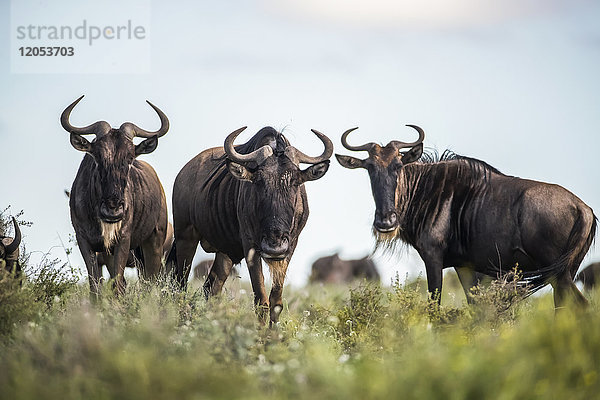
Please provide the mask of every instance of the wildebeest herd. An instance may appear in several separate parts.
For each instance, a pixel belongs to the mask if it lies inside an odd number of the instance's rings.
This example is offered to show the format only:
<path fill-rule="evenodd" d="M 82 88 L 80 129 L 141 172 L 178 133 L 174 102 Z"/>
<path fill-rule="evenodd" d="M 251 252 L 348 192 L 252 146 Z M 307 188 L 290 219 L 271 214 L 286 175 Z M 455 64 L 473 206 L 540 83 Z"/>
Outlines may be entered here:
<path fill-rule="evenodd" d="M 136 157 L 155 151 L 159 138 L 169 131 L 169 119 L 159 108 L 148 102 L 160 117 L 161 127 L 153 133 L 127 122 L 115 129 L 103 120 L 84 127 L 74 127 L 69 121 L 70 114 L 83 96 L 64 109 L 60 120 L 74 148 L 85 153 L 71 190 L 70 209 L 78 245 L 86 265 L 92 299 L 99 294 L 102 263 L 106 265 L 118 295 L 125 290 L 124 269 L 135 254 L 142 278 L 153 279 L 165 270 L 171 274 L 180 288 L 185 290 L 197 245 L 216 254 L 203 286 L 206 297 L 220 293 L 234 266 L 245 259 L 249 270 L 257 312 L 261 318 L 276 322 L 282 310 L 282 295 L 287 268 L 309 215 L 309 204 L 304 183 L 322 178 L 328 170 L 334 146 L 325 134 L 312 130 L 324 147 L 321 155 L 310 156 L 293 146 L 283 134 L 270 127 L 262 128 L 244 144 L 233 144 L 245 127 L 226 135 L 223 146 L 204 150 L 186 164 L 176 178 L 173 189 L 173 241 L 170 234 L 164 190 L 154 168 Z M 572 281 L 594 238 L 597 220 L 590 207 L 573 194 L 560 186 L 505 175 L 483 161 L 446 152 L 440 157 L 422 152 L 425 132 L 417 125 L 408 125 L 420 134 L 415 142 L 392 141 L 384 147 L 373 142 L 353 147 L 347 140 L 354 128 L 342 133 L 341 142 L 346 150 L 368 153 L 366 160 L 337 154 L 337 161 L 345 168 L 364 168 L 368 172 L 375 205 L 373 229 L 377 247 L 391 248 L 404 243 L 415 248 L 425 263 L 429 294 L 439 302 L 444 268 L 455 267 L 468 299 L 470 291 L 482 275 L 498 277 L 518 268 L 522 282 L 533 292 L 549 283 L 553 286 L 555 306 L 560 308 L 568 298 L 585 305 L 585 299 Z M 15 221 L 15 240 L 2 239 L 0 258 L 7 268 L 18 268 L 14 262 L 20 239 L 20 232 Z M 272 279 L 271 293 L 267 297 L 261 261 L 269 266 Z M 326 273 L 313 266 L 313 279 L 327 280 Z M 363 276 L 379 280 L 379 275 L 368 267 Z M 353 271 L 338 259 L 335 268 Z M 140 144 L 134 145 L 133 137 L 145 138 Z M 84 135 L 95 135 L 90 143 Z M 366 190 L 352 186 L 348 190 Z"/>

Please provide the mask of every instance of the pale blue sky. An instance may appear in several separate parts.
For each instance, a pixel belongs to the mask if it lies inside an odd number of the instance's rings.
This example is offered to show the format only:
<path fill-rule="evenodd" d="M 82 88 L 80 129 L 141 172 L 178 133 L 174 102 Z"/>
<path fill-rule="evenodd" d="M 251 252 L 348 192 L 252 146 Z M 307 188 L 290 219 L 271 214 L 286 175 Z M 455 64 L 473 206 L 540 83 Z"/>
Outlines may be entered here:
<path fill-rule="evenodd" d="M 310 132 L 311 127 L 330 135 L 339 153 L 350 154 L 339 145 L 339 137 L 346 128 L 359 126 L 352 143 L 414 138 L 406 123 L 418 124 L 426 130 L 426 146 L 479 158 L 508 174 L 560 184 L 576 194 L 600 214 L 600 23 L 600 3 L 591 1 L 479 1 L 469 0 L 409 2 L 305 1 L 151 2 L 149 19 L 150 73 L 139 74 L 11 74 L 10 69 L 10 4 L 0 1 L 0 20 L 5 28 L 0 32 L 0 144 L 4 172 L 15 180 L 0 185 L 0 208 L 10 205 L 36 224 L 23 230 L 28 250 L 46 251 L 64 241 L 72 231 L 64 189 L 70 187 L 82 156 L 69 145 L 68 134 L 59 126 L 60 111 L 81 94 L 87 95 L 72 115 L 72 123 L 81 125 L 104 119 L 116 126 L 127 120 L 151 130 L 158 126 L 157 116 L 145 102 L 147 98 L 168 114 L 172 127 L 153 154 L 141 157 L 155 166 L 170 201 L 173 178 L 190 158 L 207 147 L 221 145 L 226 134 L 244 125 L 250 126 L 242 141 L 267 124 L 284 129 L 291 142 L 306 153 L 319 153 L 322 146 Z M 366 172 L 345 170 L 334 161 L 325 178 L 307 184 L 311 214 L 289 269 L 288 283 L 304 284 L 314 258 L 338 250 L 346 257 L 360 257 L 372 250 L 371 226 L 374 207 Z M 419 258 L 411 251 L 401 257 L 375 256 L 386 284 L 395 273 L 425 273 Z M 583 263 L 600 259 L 597 244 Z M 71 261 L 83 266 L 78 254 Z M 52 16 L 52 5 L 45 12 Z"/>

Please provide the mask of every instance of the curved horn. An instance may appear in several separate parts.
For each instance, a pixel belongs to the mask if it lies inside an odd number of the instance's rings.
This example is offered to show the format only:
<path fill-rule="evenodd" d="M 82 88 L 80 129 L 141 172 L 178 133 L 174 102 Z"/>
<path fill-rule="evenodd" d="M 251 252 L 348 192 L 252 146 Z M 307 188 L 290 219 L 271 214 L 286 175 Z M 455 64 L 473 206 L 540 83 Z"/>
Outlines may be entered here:
<path fill-rule="evenodd" d="M 357 127 L 349 129 L 348 130 L 344 132 L 341 138 L 342 145 L 347 149 L 353 151 L 370 151 L 373 147 L 376 144 L 372 142 L 368 143 L 358 146 L 352 146 L 348 144 L 347 139 L 348 135 L 353 131 L 359 128 Z"/>
<path fill-rule="evenodd" d="M 92 134 L 101 135 L 106 133 L 111 129 L 108 123 L 104 121 L 99 121 L 85 127 L 76 127 L 70 124 L 69 117 L 70 119 L 70 114 L 74 108 L 82 99 L 85 95 L 82 95 L 65 109 L 61 115 L 61 124 L 64 129 L 69 132 L 75 134 L 81 135 Z"/>
<path fill-rule="evenodd" d="M 267 158 L 273 154 L 273 150 L 270 145 L 265 145 L 258 149 L 248 154 L 241 154 L 236 151 L 233 144 L 237 136 L 248 127 L 243 127 L 236 130 L 229 134 L 225 140 L 224 144 L 224 148 L 225 152 L 230 159 L 235 162 L 241 163 L 245 163 L 253 161 L 259 165 L 263 163 Z"/>
<path fill-rule="evenodd" d="M 15 218 L 13 217 L 12 219 L 15 232 L 15 235 L 13 241 L 7 246 L 5 246 L 5 251 L 7 255 L 14 253 L 18 248 L 20 244 L 21 240 L 21 233 L 17 222 Z"/>
<path fill-rule="evenodd" d="M 413 128 L 419 133 L 419 137 L 417 141 L 410 143 L 399 141 L 392 141 L 390 142 L 394 147 L 398 149 L 403 148 L 412 147 L 419 144 L 423 142 L 425 135 L 425 133 L 421 127 L 415 125 L 407 124 L 406 126 Z"/>
<path fill-rule="evenodd" d="M 150 102 L 151 101 L 145 100 L 155 111 L 158 115 L 160 119 L 161 123 L 161 127 L 157 131 L 153 132 L 147 131 L 130 122 L 122 124 L 121 129 L 126 130 L 132 138 L 137 137 L 149 138 L 155 136 L 162 137 L 168 132 L 170 125 L 169 121 L 166 115 L 157 107 Z"/>
<path fill-rule="evenodd" d="M 320 132 L 314 129 L 310 130 L 323 142 L 324 146 L 324 151 L 320 156 L 314 157 L 309 156 L 294 147 L 287 147 L 292 149 L 293 155 L 292 157 L 294 162 L 298 163 L 312 164 L 316 164 L 328 160 L 332 156 L 333 152 L 333 143 L 327 136 Z"/>

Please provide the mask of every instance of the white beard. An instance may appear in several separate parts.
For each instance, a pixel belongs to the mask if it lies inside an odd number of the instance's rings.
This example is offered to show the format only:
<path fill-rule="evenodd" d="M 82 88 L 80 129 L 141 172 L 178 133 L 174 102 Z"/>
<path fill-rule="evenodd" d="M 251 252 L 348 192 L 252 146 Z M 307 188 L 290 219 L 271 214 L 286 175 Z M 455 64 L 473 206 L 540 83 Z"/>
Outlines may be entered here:
<path fill-rule="evenodd" d="M 119 239 L 119 235 L 122 223 L 121 221 L 114 223 L 107 223 L 103 221 L 100 221 L 104 246 L 107 252 L 110 253 L 110 249 L 115 242 Z"/>

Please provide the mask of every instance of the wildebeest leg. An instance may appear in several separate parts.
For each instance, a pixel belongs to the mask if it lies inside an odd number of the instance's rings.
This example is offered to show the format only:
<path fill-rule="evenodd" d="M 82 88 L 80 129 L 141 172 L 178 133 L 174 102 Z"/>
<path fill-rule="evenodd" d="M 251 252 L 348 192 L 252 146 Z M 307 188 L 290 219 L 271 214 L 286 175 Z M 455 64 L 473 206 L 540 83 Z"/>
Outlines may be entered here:
<path fill-rule="evenodd" d="M 475 272 L 472 268 L 468 267 L 455 267 L 456 272 L 467 299 L 468 304 L 473 304 L 472 292 L 472 288 L 476 287 L 480 283 L 479 274 Z"/>
<path fill-rule="evenodd" d="M 246 259 L 254 295 L 254 302 L 258 316 L 261 321 L 265 322 L 269 308 L 269 304 L 264 283 L 264 278 L 262 268 L 262 263 L 260 254 L 252 248 L 248 251 Z"/>
<path fill-rule="evenodd" d="M 272 277 L 272 287 L 269 298 L 270 310 L 270 325 L 277 322 L 280 314 L 283 308 L 282 301 L 282 297 L 284 282 L 289 261 L 288 259 L 276 262 L 270 265 L 270 269 Z"/>
<path fill-rule="evenodd" d="M 124 272 L 126 263 L 129 256 L 129 251 L 130 239 L 127 237 L 123 237 L 118 243 L 114 245 L 114 256 L 113 260 L 116 273 L 114 284 L 115 293 L 117 296 L 125 294 L 125 289 L 126 283 L 124 277 Z"/>
<path fill-rule="evenodd" d="M 103 259 L 109 273 L 112 284 L 113 290 L 115 290 L 117 286 L 116 279 L 117 281 L 118 273 L 116 266 L 115 268 L 114 255 L 106 253 L 98 253 L 103 255 L 102 258 Z M 99 265 L 99 269 L 101 270 L 103 266 Z"/>
<path fill-rule="evenodd" d="M 116 275 L 116 270 L 114 266 L 114 260 L 112 256 L 106 253 L 97 253 L 98 266 L 101 272 L 102 270 L 102 266 L 101 259 L 106 267 L 111 279 L 114 279 Z"/>
<path fill-rule="evenodd" d="M 77 242 L 88 272 L 88 276 L 90 288 L 90 297 L 92 301 L 97 301 L 99 297 L 100 293 L 100 286 L 101 272 L 97 260 L 97 256 L 96 252 L 92 250 L 87 241 L 80 237 L 77 237 Z"/>
<path fill-rule="evenodd" d="M 211 295 L 216 295 L 220 293 L 224 284 L 230 273 L 233 266 L 232 260 L 224 253 L 218 252 L 215 257 L 212 266 L 203 286 L 204 293 L 207 298 Z"/>
<path fill-rule="evenodd" d="M 141 245 L 143 257 L 143 263 L 141 263 L 141 277 L 146 280 L 155 279 L 159 276 L 161 270 L 163 250 L 162 249 L 162 245 L 164 241 L 161 236 L 161 235 L 156 232 Z"/>
<path fill-rule="evenodd" d="M 436 252 L 430 252 L 426 253 L 419 250 L 419 253 L 425 264 L 427 277 L 428 291 L 432 300 L 436 300 L 439 304 L 441 303 L 442 277 L 442 272 L 443 266 L 442 261 L 442 257 L 436 254 Z"/>
<path fill-rule="evenodd" d="M 187 236 L 178 236 L 176 239 L 176 252 L 177 264 L 175 270 L 175 276 L 181 289 L 185 290 L 187 286 L 187 283 L 194 255 L 198 245 L 199 239 L 192 236 L 185 235 Z"/>
<path fill-rule="evenodd" d="M 572 280 L 569 273 L 566 272 L 556 278 L 552 283 L 554 294 L 554 301 L 556 310 L 563 308 L 568 301 L 570 300 L 574 302 L 582 308 L 588 306 L 588 301 L 581 293 Z"/>

